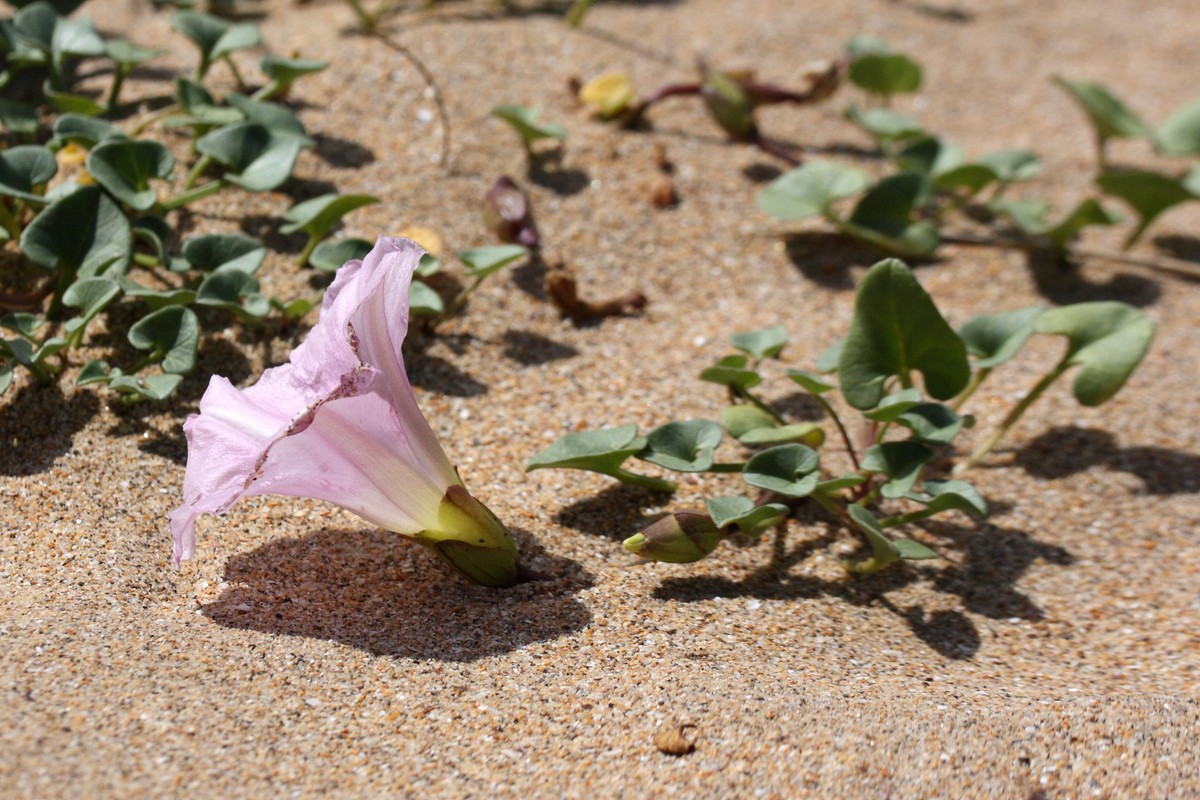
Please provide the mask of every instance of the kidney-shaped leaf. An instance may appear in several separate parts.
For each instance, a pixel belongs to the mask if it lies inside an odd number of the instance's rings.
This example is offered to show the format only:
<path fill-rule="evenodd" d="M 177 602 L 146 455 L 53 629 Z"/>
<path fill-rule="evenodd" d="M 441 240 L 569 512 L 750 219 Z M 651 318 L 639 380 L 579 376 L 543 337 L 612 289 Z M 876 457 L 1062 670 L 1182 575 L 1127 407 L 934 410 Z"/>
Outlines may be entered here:
<path fill-rule="evenodd" d="M 872 409 L 883 396 L 886 382 L 895 375 L 906 381 L 913 370 L 923 373 L 926 393 L 939 400 L 949 399 L 965 388 L 970 376 L 965 346 L 942 317 L 930 297 L 903 263 L 889 258 L 873 266 L 862 280 L 856 298 L 855 315 L 838 360 L 839 381 L 847 402 L 859 409 Z"/>
<path fill-rule="evenodd" d="M 549 138 L 559 140 L 565 140 L 567 135 L 565 128 L 556 124 L 538 122 L 539 112 L 527 107 L 509 104 L 496 105 L 492 110 L 491 114 L 507 123 L 518 133 L 526 147 L 534 141 Z"/>
<path fill-rule="evenodd" d="M 1108 226 L 1121 222 L 1121 217 L 1109 211 L 1093 198 L 1087 198 L 1079 203 L 1062 221 L 1046 230 L 1044 235 L 1051 240 L 1058 249 L 1064 250 L 1069 242 L 1073 239 L 1085 228 L 1091 226 Z"/>
<path fill-rule="evenodd" d="M 712 467 L 715 448 L 720 444 L 723 434 L 720 426 L 708 419 L 666 423 L 647 434 L 645 446 L 635 457 L 666 468 L 681 472 L 702 472 Z"/>
<path fill-rule="evenodd" d="M 114 298 L 121 292 L 120 286 L 115 280 L 100 277 L 77 280 L 64 292 L 62 300 L 65 305 L 80 309 L 80 316 L 85 324 L 93 318 Z"/>
<path fill-rule="evenodd" d="M 761 383 L 762 377 L 757 371 L 747 368 L 748 360 L 746 356 L 741 354 L 724 357 L 713 366 L 705 369 L 698 375 L 701 380 L 731 387 L 737 389 L 749 389 Z"/>
<path fill-rule="evenodd" d="M 88 154 L 86 168 L 99 184 L 120 201 L 138 211 L 144 211 L 152 207 L 157 201 L 156 193 L 149 183 L 151 179 L 169 179 L 174 169 L 175 159 L 162 144 L 152 141 L 115 140 L 96 145 Z"/>
<path fill-rule="evenodd" d="M 910 257 L 923 258 L 933 253 L 940 241 L 935 228 L 929 220 L 914 220 L 914 212 L 928 195 L 929 185 L 926 177 L 913 173 L 900 173 L 883 179 L 868 191 L 858 203 L 849 219 L 841 225 L 846 231 L 875 245 L 888 252 Z"/>
<path fill-rule="evenodd" d="M 101 142 L 112 140 L 121 140 L 129 138 L 109 121 L 78 114 L 63 114 L 55 120 L 53 128 L 54 136 L 50 143 L 53 148 L 60 149 L 67 143 L 74 143 L 86 148 L 90 148 Z"/>
<path fill-rule="evenodd" d="M 984 154 L 977 159 L 977 163 L 992 170 L 1000 182 L 1006 183 L 1029 180 L 1037 175 L 1042 165 L 1036 154 L 1024 149 L 1007 149 Z"/>
<path fill-rule="evenodd" d="M 803 497 L 809 495 L 817 486 L 819 479 L 819 454 L 807 446 L 796 444 L 785 444 L 762 451 L 754 456 L 745 464 L 742 478 L 750 485 L 790 497 Z"/>
<path fill-rule="evenodd" d="M 1143 170 L 1123 170 L 1107 172 L 1097 177 L 1096 182 L 1105 193 L 1118 197 L 1132 207 L 1139 218 L 1138 225 L 1125 242 L 1125 247 L 1131 246 L 1142 234 L 1155 218 L 1170 207 L 1198 197 L 1185 182 L 1160 173 Z"/>
<path fill-rule="evenodd" d="M 200 51 L 201 61 L 197 71 L 197 79 L 203 78 L 212 61 L 238 50 L 257 46 L 261 41 L 261 34 L 257 26 L 247 23 L 234 24 L 210 15 L 191 11 L 179 11 L 172 18 L 171 27 L 193 41 Z"/>
<path fill-rule="evenodd" d="M 974 361 L 974 366 L 978 368 L 992 368 L 1006 362 L 1016 354 L 1033 332 L 1033 323 L 1043 311 L 1037 307 L 1029 307 L 992 315 L 982 315 L 971 319 L 960 328 L 959 333 Z"/>
<path fill-rule="evenodd" d="M 491 274 L 523 257 L 527 256 L 529 252 L 524 246 L 509 244 L 476 248 L 458 253 L 458 257 L 467 268 L 467 274 L 472 277 L 481 278 Z"/>
<path fill-rule="evenodd" d="M 21 250 L 36 264 L 48 270 L 60 265 L 82 277 L 93 277 L 104 272 L 123 273 L 131 258 L 132 240 L 129 222 L 116 203 L 97 186 L 85 186 L 57 200 L 41 212 L 24 231 L 21 238 Z"/>
<path fill-rule="evenodd" d="M 195 302 L 199 304 L 219 307 L 238 315 L 254 319 L 260 318 L 269 312 L 269 301 L 258 292 L 259 284 L 254 275 L 235 269 L 221 269 L 206 276 L 196 291 Z"/>
<path fill-rule="evenodd" d="M 1156 146 L 1162 154 L 1176 156 L 1200 155 L 1200 98 L 1181 108 L 1169 117 L 1156 131 L 1154 137 Z"/>
<path fill-rule="evenodd" d="M 234 270 L 250 274 L 255 273 L 266 256 L 266 248 L 257 240 L 241 234 L 206 234 L 188 238 L 182 245 L 181 252 L 189 267 L 206 272 Z"/>
<path fill-rule="evenodd" d="M 372 242 L 359 238 L 348 237 L 332 241 L 323 242 L 315 248 L 310 257 L 309 264 L 318 270 L 324 272 L 334 272 L 347 262 L 353 260 L 361 260 L 368 254 L 373 246 Z"/>
<path fill-rule="evenodd" d="M 280 227 L 280 232 L 286 234 L 302 231 L 315 238 L 322 238 L 343 216 L 357 208 L 379 202 L 377 198 L 363 194 L 341 195 L 330 193 L 313 198 L 295 205 L 284 213 L 283 218 L 287 224 Z"/>
<path fill-rule="evenodd" d="M 1100 84 L 1086 81 L 1073 81 L 1055 76 L 1054 81 L 1070 94 L 1087 115 L 1100 138 L 1136 138 L 1150 133 L 1146 124 L 1122 102 Z"/>
<path fill-rule="evenodd" d="M 170 306 L 145 316 L 129 329 L 128 340 L 138 350 L 151 351 L 153 359 L 161 359 L 164 372 L 178 374 L 186 374 L 194 368 L 199 336 L 199 325 L 196 315 L 192 310 L 182 306 Z"/>
<path fill-rule="evenodd" d="M 746 404 L 728 406 L 721 411 L 719 418 L 720 425 L 735 438 L 740 440 L 743 435 L 755 429 L 764 428 L 773 428 L 778 424 L 775 418 L 766 412 L 752 405 Z"/>
<path fill-rule="evenodd" d="M 557 440 L 547 448 L 529 460 L 525 467 L 526 472 L 542 468 L 567 468 L 585 470 L 608 474 L 616 472 L 627 459 L 642 449 L 646 443 L 646 439 L 637 435 L 637 425 L 629 424 L 614 428 L 586 431 L 568 434 Z"/>
<path fill-rule="evenodd" d="M 887 96 L 918 91 L 922 82 L 922 71 L 919 65 L 904 55 L 893 53 L 872 52 L 861 55 L 853 60 L 849 67 L 849 77 L 854 84 L 871 93 Z"/>
<path fill-rule="evenodd" d="M 1046 311 L 1033 324 L 1036 333 L 1067 336 L 1069 346 L 1062 363 L 1080 367 L 1073 383 L 1073 394 L 1085 406 L 1098 406 L 1116 394 L 1146 354 L 1155 333 L 1155 325 L 1144 313 L 1129 305 L 1113 301 L 1100 301 L 1075 304 Z"/>
<path fill-rule="evenodd" d="M 930 444 L 950 444 L 965 424 L 965 420 L 947 406 L 939 403 L 926 402 L 918 404 L 908 409 L 897 418 L 897 422 L 912 431 L 914 440 Z"/>
<path fill-rule="evenodd" d="M 987 512 L 987 505 L 985 500 L 971 484 L 960 480 L 948 480 L 942 481 L 928 480 L 923 483 L 924 493 L 909 493 L 906 497 L 924 505 L 931 514 L 951 509 L 955 509 L 979 516 L 985 516 Z"/>
<path fill-rule="evenodd" d="M 223 178 L 250 191 L 269 191 L 278 187 L 289 178 L 303 142 L 298 136 L 276 132 L 258 123 L 246 122 L 221 128 L 204 135 L 196 143 L 197 150 L 230 168 Z"/>
<path fill-rule="evenodd" d="M 18 198 L 22 200 L 41 205 L 46 199 L 33 191 L 37 187 L 42 187 L 57 173 L 57 163 L 53 153 L 45 147 L 33 145 L 19 145 L 0 152 L 0 194 Z"/>
<path fill-rule="evenodd" d="M 910 441 L 887 442 L 871 446 L 865 454 L 861 463 L 862 469 L 884 473 L 890 480 L 881 487 L 882 496 L 889 498 L 901 497 L 911 490 L 923 466 L 933 458 L 933 452 L 920 442 Z"/>
<path fill-rule="evenodd" d="M 912 540 L 891 540 L 884 533 L 875 517 L 865 508 L 856 504 L 849 504 L 847 510 L 853 522 L 863 532 L 872 548 L 872 558 L 849 566 L 852 570 L 862 572 L 872 572 L 901 559 L 916 560 L 937 558 L 936 552 L 921 544 Z"/>
<path fill-rule="evenodd" d="M 759 533 L 764 529 L 778 523 L 788 512 L 788 506 L 778 503 L 770 503 L 758 505 L 748 498 L 739 496 L 722 496 L 706 500 L 706 508 L 713 522 L 719 529 L 732 524 L 737 526 L 742 533 L 753 536 Z"/>
<path fill-rule="evenodd" d="M 757 201 L 760 208 L 769 215 L 787 221 L 797 220 L 827 213 L 829 208 L 836 200 L 855 195 L 864 190 L 869 183 L 866 173 L 858 169 L 841 165 L 834 162 L 817 160 L 785 173 L 774 180 L 757 195 Z"/>
<path fill-rule="evenodd" d="M 756 330 L 734 333 L 729 338 L 732 345 L 755 359 L 772 358 L 779 355 L 788 340 L 787 330 L 781 323 L 768 328 Z"/>

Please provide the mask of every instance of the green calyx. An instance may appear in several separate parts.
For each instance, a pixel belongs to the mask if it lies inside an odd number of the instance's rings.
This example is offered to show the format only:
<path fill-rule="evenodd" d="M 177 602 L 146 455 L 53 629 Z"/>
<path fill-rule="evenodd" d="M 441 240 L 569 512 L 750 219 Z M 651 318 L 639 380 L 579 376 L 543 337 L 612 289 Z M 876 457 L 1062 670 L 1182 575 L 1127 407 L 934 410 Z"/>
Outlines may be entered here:
<path fill-rule="evenodd" d="M 624 540 L 622 548 L 647 560 L 675 563 L 691 563 L 704 558 L 715 550 L 722 538 L 721 532 L 707 514 L 684 511 L 669 515 L 655 522 L 639 533 Z"/>
<path fill-rule="evenodd" d="M 461 485 L 452 485 L 447 490 L 438 508 L 436 527 L 421 531 L 414 538 L 462 576 L 473 583 L 496 588 L 510 587 L 518 583 L 518 556 L 513 539 L 498 518 Z"/>

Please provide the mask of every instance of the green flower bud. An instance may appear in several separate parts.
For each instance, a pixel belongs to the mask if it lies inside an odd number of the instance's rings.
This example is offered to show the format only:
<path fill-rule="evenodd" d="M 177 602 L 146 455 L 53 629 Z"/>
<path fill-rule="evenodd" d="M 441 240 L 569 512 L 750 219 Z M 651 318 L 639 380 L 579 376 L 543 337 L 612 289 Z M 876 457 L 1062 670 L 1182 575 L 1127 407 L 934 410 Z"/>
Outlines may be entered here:
<path fill-rule="evenodd" d="M 624 549 L 645 559 L 675 563 L 690 563 L 700 560 L 714 551 L 722 539 L 722 534 L 707 514 L 683 511 L 662 518 L 623 542 Z"/>
<path fill-rule="evenodd" d="M 518 557 L 514 542 L 502 523 L 489 509 L 471 495 L 464 486 L 456 484 L 448 487 L 438 509 L 436 528 L 423 530 L 414 538 L 454 570 L 473 583 L 500 588 L 514 586 L 518 581 Z"/>

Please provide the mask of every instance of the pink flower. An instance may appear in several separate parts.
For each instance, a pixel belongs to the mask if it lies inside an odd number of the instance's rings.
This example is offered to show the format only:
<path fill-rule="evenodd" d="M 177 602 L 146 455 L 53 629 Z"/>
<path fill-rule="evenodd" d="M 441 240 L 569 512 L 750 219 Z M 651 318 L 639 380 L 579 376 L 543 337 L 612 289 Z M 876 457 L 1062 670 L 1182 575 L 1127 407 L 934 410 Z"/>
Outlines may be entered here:
<path fill-rule="evenodd" d="M 516 582 L 517 560 L 513 541 L 497 517 L 468 493 L 417 405 L 401 354 L 409 317 L 409 285 L 423 251 L 408 239 L 381 237 L 364 260 L 346 262 L 325 294 L 319 321 L 286 364 L 267 370 L 255 385 L 239 391 L 224 377 L 214 376 L 201 401 L 199 414 L 191 415 L 184 426 L 189 446 L 182 505 L 170 514 L 176 564 L 195 555 L 195 521 L 200 514 L 223 514 L 241 497 L 264 494 L 312 497 L 334 503 L 381 527 L 419 542 L 470 580 L 486 585 L 507 586 Z"/>

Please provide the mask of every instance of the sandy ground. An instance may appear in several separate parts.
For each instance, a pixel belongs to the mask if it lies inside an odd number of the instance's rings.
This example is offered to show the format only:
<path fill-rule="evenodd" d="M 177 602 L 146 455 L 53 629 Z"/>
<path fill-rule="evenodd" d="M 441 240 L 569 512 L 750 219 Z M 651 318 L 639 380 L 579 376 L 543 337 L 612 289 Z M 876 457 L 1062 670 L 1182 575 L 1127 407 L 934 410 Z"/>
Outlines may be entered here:
<path fill-rule="evenodd" d="M 282 193 L 217 195 L 185 222 L 191 231 L 243 229 L 294 255 L 303 240 L 279 235 L 274 218 L 293 202 L 334 188 L 384 199 L 350 216 L 345 232 L 370 238 L 418 224 L 437 230 L 454 250 L 490 242 L 478 216 L 479 196 L 503 172 L 530 186 L 550 256 L 571 262 L 594 297 L 640 288 L 651 300 L 647 315 L 576 328 L 539 296 L 540 274 L 530 267 L 484 285 L 465 315 L 408 353 L 422 405 L 468 485 L 513 529 L 529 564 L 553 577 L 498 593 L 465 586 L 418 549 L 318 501 L 258 497 L 200 525 L 198 558 L 173 571 L 165 514 L 179 502 L 186 452 L 179 425 L 206 385 L 198 372 L 168 406 L 120 407 L 97 391 L 18 385 L 0 401 L 0 797 L 857 797 L 1178 798 L 1200 795 L 1200 675 L 1198 371 L 1200 297 L 1194 284 L 1133 268 L 1092 263 L 1063 274 L 1012 251 L 951 247 L 917 274 L 954 322 L 1003 308 L 1112 297 L 1140 305 L 1161 326 L 1155 347 L 1126 390 L 1102 410 L 1080 410 L 1060 386 L 972 478 L 995 508 L 985 523 L 952 516 L 919 535 L 947 558 L 851 580 L 837 564 L 853 540 L 814 521 L 794 526 L 784 542 L 735 549 L 695 566 L 635 566 L 615 543 L 665 510 L 696 506 L 722 482 L 689 478 L 673 500 L 574 471 L 522 472 L 526 459 L 573 428 L 717 415 L 723 393 L 693 376 L 724 351 L 727 333 L 782 321 L 793 335 L 785 363 L 805 367 L 847 328 L 854 282 L 878 256 L 802 225 L 788 229 L 758 213 L 752 196 L 778 166 L 750 147 L 725 143 L 697 105 L 679 99 L 653 112 L 654 132 L 621 133 L 587 120 L 566 91 L 569 78 L 628 68 L 643 88 L 688 78 L 697 54 L 786 84 L 857 32 L 880 35 L 925 63 L 928 87 L 905 107 L 973 152 L 1031 145 L 1048 163 L 1043 179 L 1025 189 L 1065 205 L 1087 192 L 1093 152 L 1083 118 L 1048 80 L 1054 73 L 1106 82 L 1154 121 L 1195 96 L 1200 20 L 1191 2 L 919 2 L 772 0 L 599 3 L 582 31 L 567 31 L 555 14 L 497 15 L 490 4 L 447 3 L 439 14 L 399 16 L 393 31 L 440 78 L 454 127 L 451 169 L 436 163 L 441 129 L 416 71 L 376 41 L 350 34 L 352 15 L 343 4 L 271 2 L 258 8 L 268 49 L 334 61 L 331 70 L 297 84 L 302 119 L 319 141 Z M 156 98 L 194 57 L 162 13 L 133 0 L 95 0 L 84 7 L 103 29 L 173 53 L 129 84 L 130 97 Z M 562 173 L 534 184 L 512 134 L 486 115 L 497 101 L 536 104 L 571 131 Z M 820 107 L 770 110 L 763 127 L 811 154 L 850 158 L 869 143 L 840 119 L 849 91 Z M 204 341 L 200 369 L 247 383 L 292 346 L 275 326 L 257 334 L 234 326 Z M 1058 357 L 1055 342 L 1028 350 L 974 404 L 985 428 Z M 1199 214 L 1193 209 L 1168 213 L 1138 252 L 1200 258 Z M 656 145 L 675 162 L 680 206 L 660 212 L 648 202 Z M 264 290 L 289 297 L 311 289 L 280 254 L 266 264 Z M 690 724 L 697 750 L 681 759 L 659 753 L 652 740 L 663 725 Z M 1117 160 L 1151 164 L 1143 147 L 1120 144 Z M 1111 249 L 1116 233 L 1087 239 Z"/>

